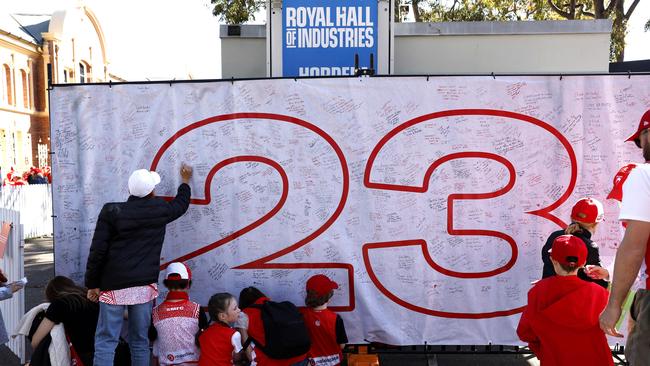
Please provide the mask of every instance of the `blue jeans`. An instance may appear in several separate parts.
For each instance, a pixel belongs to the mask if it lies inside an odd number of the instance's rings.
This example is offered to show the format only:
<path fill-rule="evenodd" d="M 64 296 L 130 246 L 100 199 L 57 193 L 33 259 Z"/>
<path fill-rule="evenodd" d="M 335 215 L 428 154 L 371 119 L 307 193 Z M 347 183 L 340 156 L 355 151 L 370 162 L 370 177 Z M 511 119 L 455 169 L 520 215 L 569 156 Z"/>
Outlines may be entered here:
<path fill-rule="evenodd" d="M 148 335 L 148 330 L 151 323 L 152 302 L 134 305 L 111 305 L 100 302 L 100 310 L 95 339 L 95 343 L 94 366 L 113 366 L 115 351 L 118 343 L 124 317 L 124 311 L 128 309 L 128 341 L 131 354 L 132 366 L 149 366 L 150 360 L 150 355 Z"/>

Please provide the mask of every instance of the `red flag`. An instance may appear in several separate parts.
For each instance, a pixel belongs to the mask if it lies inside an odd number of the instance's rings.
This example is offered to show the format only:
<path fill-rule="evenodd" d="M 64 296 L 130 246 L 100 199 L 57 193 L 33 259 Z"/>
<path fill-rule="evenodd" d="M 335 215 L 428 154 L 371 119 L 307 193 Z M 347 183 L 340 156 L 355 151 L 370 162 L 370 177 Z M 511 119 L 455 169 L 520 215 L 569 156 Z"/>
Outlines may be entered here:
<path fill-rule="evenodd" d="M 632 163 L 623 167 L 618 171 L 613 180 L 613 187 L 611 191 L 607 197 L 607 199 L 612 199 L 622 201 L 622 194 L 623 196 L 622 188 L 631 171 L 638 165 L 636 164 Z"/>
<path fill-rule="evenodd" d="M 5 249 L 8 241 L 8 237 L 11 229 L 11 223 L 9 222 L 2 222 L 2 226 L 0 230 L 0 258 L 3 258 L 4 256 Z"/>

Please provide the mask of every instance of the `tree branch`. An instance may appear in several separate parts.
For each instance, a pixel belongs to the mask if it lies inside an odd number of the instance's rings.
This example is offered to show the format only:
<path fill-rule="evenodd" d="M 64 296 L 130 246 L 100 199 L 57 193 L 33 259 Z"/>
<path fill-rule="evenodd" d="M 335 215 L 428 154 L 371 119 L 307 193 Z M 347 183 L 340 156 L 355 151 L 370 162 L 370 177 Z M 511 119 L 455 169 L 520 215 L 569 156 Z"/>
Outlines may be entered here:
<path fill-rule="evenodd" d="M 580 4 L 576 7 L 579 8 L 580 14 L 589 17 L 596 18 L 596 14 L 585 10 L 586 6 L 585 4 Z"/>
<path fill-rule="evenodd" d="M 627 21 L 628 20 L 634 11 L 640 0 L 634 0 L 634 1 L 626 13 L 625 12 L 624 17 Z M 622 0 L 618 0 L 620 1 Z"/>
<path fill-rule="evenodd" d="M 575 19 L 576 11 L 576 0 L 570 0 L 570 5 L 569 12 L 571 15 L 571 19 Z"/>
<path fill-rule="evenodd" d="M 451 12 L 455 11 L 455 8 L 458 3 L 458 0 L 454 0 L 454 2 L 451 7 L 450 9 L 450 13 Z"/>
<path fill-rule="evenodd" d="M 615 7 L 618 1 L 625 1 L 623 0 L 610 0 L 610 2 L 607 7 L 604 11 L 604 18 L 609 18 L 609 15 Z"/>
<path fill-rule="evenodd" d="M 593 13 L 585 11 L 582 11 L 581 13 L 586 16 L 589 17 L 596 19 L 596 15 Z"/>
<path fill-rule="evenodd" d="M 570 19 L 570 13 L 563 11 L 555 4 L 554 5 L 553 0 L 547 0 L 548 5 L 552 8 L 551 9 L 561 16 L 567 19 Z"/>
<path fill-rule="evenodd" d="M 411 3 L 413 11 L 414 17 L 415 22 L 421 22 L 421 15 L 419 9 L 419 4 L 420 0 L 412 0 Z"/>

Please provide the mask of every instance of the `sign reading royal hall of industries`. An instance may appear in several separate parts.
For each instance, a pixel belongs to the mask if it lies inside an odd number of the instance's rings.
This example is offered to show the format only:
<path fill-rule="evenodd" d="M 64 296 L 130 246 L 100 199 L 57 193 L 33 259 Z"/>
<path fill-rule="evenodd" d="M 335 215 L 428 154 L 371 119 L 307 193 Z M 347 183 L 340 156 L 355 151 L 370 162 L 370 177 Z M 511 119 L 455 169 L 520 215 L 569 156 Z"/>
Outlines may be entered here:
<path fill-rule="evenodd" d="M 334 2 L 325 0 L 306 1 L 302 0 L 284 0 L 283 5 L 283 76 L 311 76 L 354 75 L 354 55 L 359 54 L 359 67 L 370 68 L 370 53 L 374 54 L 376 61 L 377 55 L 377 0 L 347 0 Z"/>

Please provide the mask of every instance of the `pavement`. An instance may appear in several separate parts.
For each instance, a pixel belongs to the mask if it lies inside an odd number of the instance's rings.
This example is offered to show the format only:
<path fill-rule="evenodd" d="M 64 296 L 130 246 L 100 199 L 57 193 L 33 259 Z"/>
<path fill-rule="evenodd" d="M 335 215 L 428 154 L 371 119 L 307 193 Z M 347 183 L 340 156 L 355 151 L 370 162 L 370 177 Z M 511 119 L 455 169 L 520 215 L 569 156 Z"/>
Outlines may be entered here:
<path fill-rule="evenodd" d="M 442 353 L 410 354 L 403 354 L 383 353 L 378 355 L 381 366 L 514 366 L 540 365 L 539 361 L 532 355 L 512 352 L 495 354 L 473 353 L 470 348 L 466 354 L 446 354 Z M 25 244 L 25 274 L 29 280 L 28 284 L 25 289 L 25 309 L 30 309 L 44 300 L 44 289 L 50 279 L 54 277 L 53 248 L 53 242 L 51 236 L 27 240 Z M 4 344 L 0 349 L 0 366 L 21 366 L 20 361 Z M 28 360 L 31 350 L 27 344 L 27 350 Z M 615 359 L 615 365 L 625 365 Z"/>
<path fill-rule="evenodd" d="M 27 240 L 25 244 L 25 276 L 30 280 L 26 286 L 25 299 L 25 309 L 28 310 L 37 305 L 45 301 L 45 288 L 50 279 L 54 278 L 53 247 L 53 242 L 52 237 L 44 237 Z"/>

